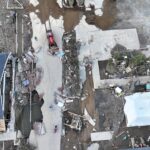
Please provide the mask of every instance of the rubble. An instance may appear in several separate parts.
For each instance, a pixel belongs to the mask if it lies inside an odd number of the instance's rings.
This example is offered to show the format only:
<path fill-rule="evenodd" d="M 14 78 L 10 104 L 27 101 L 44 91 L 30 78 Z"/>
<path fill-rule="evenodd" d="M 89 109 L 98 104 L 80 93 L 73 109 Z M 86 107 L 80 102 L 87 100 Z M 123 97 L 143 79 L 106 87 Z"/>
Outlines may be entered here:
<path fill-rule="evenodd" d="M 83 117 L 77 114 L 67 111 L 69 110 L 63 112 L 64 116 L 63 115 L 64 125 L 71 128 L 72 129 L 76 130 L 77 131 L 81 131 L 83 127 Z"/>
<path fill-rule="evenodd" d="M 65 92 L 67 96 L 76 96 L 80 95 L 79 77 L 79 71 L 78 56 L 76 44 L 76 35 L 75 31 L 72 31 L 72 32 L 64 34 L 62 40 L 63 38 L 63 45 L 65 54 L 63 60 L 63 84 Z"/>

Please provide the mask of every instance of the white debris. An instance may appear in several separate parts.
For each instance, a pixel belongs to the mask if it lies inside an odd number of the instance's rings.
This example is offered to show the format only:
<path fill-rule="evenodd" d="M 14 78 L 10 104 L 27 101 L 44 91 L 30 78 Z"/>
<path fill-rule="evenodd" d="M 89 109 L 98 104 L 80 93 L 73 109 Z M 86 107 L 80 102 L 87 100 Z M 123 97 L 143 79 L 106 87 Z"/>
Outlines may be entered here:
<path fill-rule="evenodd" d="M 128 66 L 126 69 L 126 73 L 130 73 L 132 71 L 131 67 Z"/>
<path fill-rule="evenodd" d="M 84 66 L 80 64 L 80 86 L 82 89 L 82 85 L 86 80 L 86 73 L 85 66 Z"/>
<path fill-rule="evenodd" d="M 81 96 L 81 101 L 82 101 L 86 100 L 87 96 L 83 96 L 82 98 Z"/>
<path fill-rule="evenodd" d="M 121 94 L 122 90 L 120 87 L 116 87 L 115 89 L 115 93 L 120 94 Z"/>
<path fill-rule="evenodd" d="M 57 0 L 57 2 L 60 8 L 62 8 L 62 0 Z"/>
<path fill-rule="evenodd" d="M 73 149 L 76 150 L 77 150 L 76 146 L 73 146 Z"/>
<path fill-rule="evenodd" d="M 73 101 L 74 100 L 66 99 L 65 102 L 68 103 L 72 103 Z"/>
<path fill-rule="evenodd" d="M 32 4 L 35 8 L 38 4 L 39 6 L 39 1 L 37 0 L 30 0 L 30 4 Z"/>
<path fill-rule="evenodd" d="M 84 111 L 84 115 L 85 119 L 89 121 L 89 122 L 92 126 L 96 126 L 94 125 L 96 124 L 87 111 L 85 107 Z"/>
<path fill-rule="evenodd" d="M 62 108 L 64 105 L 64 103 L 59 101 L 58 104 L 57 102 L 58 107 Z"/>
<path fill-rule="evenodd" d="M 88 150 L 99 150 L 99 144 L 98 143 L 94 143 L 90 145 L 87 149 Z"/>
<path fill-rule="evenodd" d="M 95 10 L 95 14 L 98 16 L 102 16 L 103 14 L 102 10 L 103 9 L 99 8 Z"/>
<path fill-rule="evenodd" d="M 95 132 L 91 133 L 91 141 L 98 141 L 111 140 L 114 132 L 112 131 L 108 131 L 104 132 Z"/>
<path fill-rule="evenodd" d="M 34 11 L 37 13 L 41 12 L 37 9 Z"/>
<path fill-rule="evenodd" d="M 101 16 L 103 13 L 101 10 L 103 6 L 103 0 L 85 0 L 85 4 L 86 10 L 88 10 L 90 6 L 90 5 L 94 5 L 95 7 L 95 11 L 96 15 L 97 15 Z"/>

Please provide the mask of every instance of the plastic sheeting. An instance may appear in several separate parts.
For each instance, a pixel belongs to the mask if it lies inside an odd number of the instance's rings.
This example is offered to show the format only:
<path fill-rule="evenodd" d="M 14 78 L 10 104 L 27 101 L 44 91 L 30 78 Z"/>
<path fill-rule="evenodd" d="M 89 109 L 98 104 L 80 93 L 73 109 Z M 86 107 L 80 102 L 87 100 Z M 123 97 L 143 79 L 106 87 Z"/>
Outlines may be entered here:
<path fill-rule="evenodd" d="M 9 53 L 0 53 L 0 82 L 2 79 L 4 70 L 6 66 L 7 61 L 8 59 Z"/>
<path fill-rule="evenodd" d="M 150 125 L 150 92 L 145 92 L 143 93 L 136 93 L 132 95 L 128 96 L 125 97 L 126 102 L 124 108 L 124 112 L 126 116 L 127 122 L 127 127 L 141 126 L 145 126 Z"/>

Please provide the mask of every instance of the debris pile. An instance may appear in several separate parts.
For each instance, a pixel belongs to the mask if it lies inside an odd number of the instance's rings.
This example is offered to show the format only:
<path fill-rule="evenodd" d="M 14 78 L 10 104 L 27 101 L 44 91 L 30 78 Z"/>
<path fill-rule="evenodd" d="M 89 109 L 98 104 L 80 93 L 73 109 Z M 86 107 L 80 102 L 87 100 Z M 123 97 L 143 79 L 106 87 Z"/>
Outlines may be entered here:
<path fill-rule="evenodd" d="M 79 115 L 68 111 L 64 111 L 63 113 L 64 115 L 64 119 L 63 117 L 64 121 L 64 125 L 68 127 L 77 131 L 81 131 L 81 130 L 83 127 L 83 117 Z"/>
<path fill-rule="evenodd" d="M 77 50 L 76 43 L 76 35 L 75 31 L 73 31 L 69 33 L 65 33 L 63 36 L 63 44 L 65 55 L 64 54 L 63 65 L 63 84 L 65 91 L 66 95 L 69 96 L 76 96 L 80 94 L 79 77 L 79 66 Z"/>
<path fill-rule="evenodd" d="M 16 63 L 17 68 L 16 66 L 15 91 L 15 99 L 16 99 L 15 103 L 15 107 L 16 113 L 15 111 L 16 129 L 19 130 L 20 130 L 24 137 L 28 137 L 32 128 L 34 127 L 35 128 L 35 132 L 38 132 L 38 134 L 44 134 L 44 131 L 41 132 L 43 133 L 39 133 L 37 130 L 39 124 L 43 126 L 42 121 L 43 115 L 42 117 L 41 107 L 43 103 L 43 99 L 41 98 L 40 97 L 35 89 L 37 84 L 39 84 L 43 74 L 42 70 L 40 68 L 36 69 L 36 59 L 33 53 L 29 52 L 25 54 L 20 58 L 19 57 Z"/>
<path fill-rule="evenodd" d="M 120 45 L 116 45 L 113 49 L 111 53 L 112 55 L 112 59 L 106 60 L 108 61 L 99 62 L 99 66 L 101 70 L 102 68 L 100 67 L 104 67 L 103 71 L 101 74 L 102 78 L 105 79 L 123 78 L 134 76 L 146 76 L 150 75 L 150 58 L 146 58 L 146 56 L 139 51 L 137 50 L 130 51 L 128 50 L 124 47 Z"/>
<path fill-rule="evenodd" d="M 16 73 L 16 79 L 15 83 L 16 87 L 15 89 L 18 102 L 22 105 L 26 105 L 28 100 L 29 100 L 29 95 L 30 91 L 34 90 L 35 89 L 35 85 L 34 80 L 36 75 L 34 70 L 32 69 L 35 69 L 35 65 L 34 61 L 33 61 L 27 57 L 24 56 L 23 58 L 19 59 L 18 58 L 17 67 L 18 65 Z"/>

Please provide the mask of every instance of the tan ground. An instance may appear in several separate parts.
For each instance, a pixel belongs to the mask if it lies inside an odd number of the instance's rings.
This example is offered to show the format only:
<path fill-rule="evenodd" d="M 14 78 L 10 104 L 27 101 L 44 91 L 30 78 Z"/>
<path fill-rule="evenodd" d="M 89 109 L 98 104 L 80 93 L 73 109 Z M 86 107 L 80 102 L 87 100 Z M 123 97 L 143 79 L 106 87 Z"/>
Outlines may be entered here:
<path fill-rule="evenodd" d="M 83 10 L 77 10 L 60 8 L 58 4 L 57 5 L 56 0 L 39 0 L 39 5 L 36 7 L 32 7 L 34 6 L 30 5 L 26 8 L 30 11 L 34 11 L 38 9 L 41 12 L 37 13 L 43 24 L 44 24 L 47 19 L 48 21 L 48 19 L 51 14 L 54 18 L 60 18 L 58 17 L 63 16 L 64 20 L 64 28 L 66 32 L 69 31 L 71 31 L 79 22 L 82 15 L 85 14 L 85 15 L 88 13 Z M 116 2 L 112 0 L 104 0 L 103 9 L 103 16 L 92 16 L 94 21 L 94 24 L 98 27 L 99 27 L 104 30 L 105 30 L 112 26 L 112 25 L 115 21 L 116 11 Z"/>

